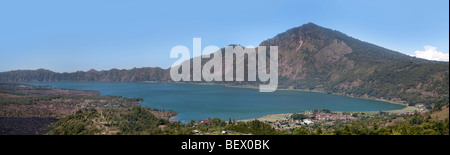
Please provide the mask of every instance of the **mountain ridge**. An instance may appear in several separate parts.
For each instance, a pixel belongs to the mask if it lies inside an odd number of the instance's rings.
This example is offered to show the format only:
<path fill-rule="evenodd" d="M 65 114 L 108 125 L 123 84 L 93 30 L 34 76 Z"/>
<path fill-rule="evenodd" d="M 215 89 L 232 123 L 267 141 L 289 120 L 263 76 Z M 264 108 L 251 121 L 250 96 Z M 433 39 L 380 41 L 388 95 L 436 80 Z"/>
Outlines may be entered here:
<path fill-rule="evenodd" d="M 292 28 L 260 43 L 260 46 L 279 46 L 279 88 L 315 90 L 350 96 L 383 99 L 393 101 L 404 101 L 412 105 L 417 104 L 428 104 L 448 102 L 449 87 L 448 79 L 449 69 L 448 62 L 431 61 L 413 57 L 366 42 L 356 39 L 336 30 L 321 27 L 313 23 L 309 23 Z M 86 72 L 81 71 L 70 73 L 57 73 L 47 70 L 33 70 L 0 72 L 0 81 L 18 82 L 57 81 L 106 81 L 129 82 L 143 81 L 172 82 L 170 78 L 169 69 L 146 67 L 126 70 L 114 69 L 103 71 L 90 70 Z M 255 85 L 255 82 L 225 82 L 225 84 L 238 85 Z M 202 58 L 202 64 L 212 58 Z M 219 51 L 224 53 L 224 47 Z"/>

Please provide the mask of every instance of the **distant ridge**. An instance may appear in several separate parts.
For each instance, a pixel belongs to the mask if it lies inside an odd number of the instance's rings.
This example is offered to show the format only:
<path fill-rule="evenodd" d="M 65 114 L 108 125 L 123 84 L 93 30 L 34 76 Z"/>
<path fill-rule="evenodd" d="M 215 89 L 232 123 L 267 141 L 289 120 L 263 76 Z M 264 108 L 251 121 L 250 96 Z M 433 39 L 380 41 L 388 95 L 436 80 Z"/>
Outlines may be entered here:
<path fill-rule="evenodd" d="M 86 72 L 80 71 L 75 72 L 71 73 L 59 73 L 53 72 L 49 70 L 44 69 L 32 70 L 18 70 L 0 73 L 0 81 L 7 82 L 40 82 L 63 81 L 93 81 L 116 82 L 130 82 L 145 81 L 166 82 L 170 80 L 168 69 L 163 69 L 158 67 L 154 68 L 148 67 L 144 67 L 142 68 L 135 68 L 127 70 L 125 69 L 120 70 L 114 69 L 103 71 L 97 71 L 92 69 Z"/>
<path fill-rule="evenodd" d="M 262 42 L 260 46 L 278 46 L 279 52 L 279 88 L 285 88 L 315 90 L 358 97 L 381 99 L 392 101 L 404 101 L 410 105 L 419 104 L 449 103 L 449 62 L 432 61 L 416 58 L 369 43 L 351 37 L 338 31 L 321 27 L 313 23 L 308 23 L 301 26 L 290 29 Z M 127 70 L 112 69 L 105 71 L 99 71 L 91 70 L 87 72 L 57 73 L 45 69 L 33 70 L 19 70 L 0 73 L 0 81 L 5 82 L 69 81 L 109 81 L 128 82 L 143 81 L 170 82 L 169 69 L 153 68 L 146 67 Z M 256 83 L 244 82 L 229 82 L 225 84 L 238 85 L 253 85 Z M 210 59 L 202 59 L 203 63 Z M 223 48 L 220 52 L 224 52 Z"/>

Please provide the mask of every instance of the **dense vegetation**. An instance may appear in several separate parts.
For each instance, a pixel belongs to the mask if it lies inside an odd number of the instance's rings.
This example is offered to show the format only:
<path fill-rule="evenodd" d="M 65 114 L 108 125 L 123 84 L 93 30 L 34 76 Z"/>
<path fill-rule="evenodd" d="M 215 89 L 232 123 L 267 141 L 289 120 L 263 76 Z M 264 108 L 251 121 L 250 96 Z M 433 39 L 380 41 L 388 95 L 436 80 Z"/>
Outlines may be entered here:
<path fill-rule="evenodd" d="M 78 110 L 75 114 L 70 115 L 67 117 L 60 120 L 54 124 L 55 128 L 50 128 L 49 134 L 70 135 L 88 135 L 93 134 L 100 131 L 94 126 L 94 123 L 90 120 L 96 117 L 98 117 L 99 114 L 96 109 L 91 108 L 89 109 L 82 109 Z"/>
<path fill-rule="evenodd" d="M 291 117 L 292 119 L 297 120 L 301 120 L 310 118 L 310 117 L 304 114 L 292 114 Z"/>
<path fill-rule="evenodd" d="M 343 81 L 351 81 L 352 79 L 359 80 L 354 77 L 360 77 L 361 83 L 360 85 L 349 88 L 338 87 L 341 81 L 331 83 L 329 86 L 329 91 L 334 92 L 342 92 L 356 96 L 362 96 L 366 95 L 378 98 L 383 98 L 389 100 L 395 99 L 397 100 L 404 101 L 410 105 L 414 105 L 418 103 L 429 105 L 435 103 L 447 103 L 449 100 L 448 96 L 449 90 L 449 79 L 448 64 L 421 64 L 405 61 L 400 61 L 402 62 L 388 63 L 373 67 L 368 67 L 373 71 L 370 73 L 352 73 L 342 78 Z"/>
<path fill-rule="evenodd" d="M 342 121 L 336 121 L 330 124 L 330 122 L 319 122 L 312 125 L 306 125 L 299 128 L 295 128 L 291 133 L 295 135 L 449 135 L 449 131 L 448 104 L 437 104 L 433 109 L 425 113 L 421 114 L 417 112 L 413 114 L 397 114 L 382 112 L 372 115 L 359 114 L 360 116 L 356 119 L 348 122 Z M 436 113 L 441 113 L 446 110 L 445 116 L 435 116 Z"/>
<path fill-rule="evenodd" d="M 257 135 L 273 135 L 280 134 L 280 133 L 269 125 L 265 124 L 266 123 L 256 120 L 251 120 L 253 121 L 245 122 L 240 122 L 235 125 L 231 125 L 225 128 L 227 130 L 233 131 L 241 133 L 245 133 Z"/>
<path fill-rule="evenodd" d="M 449 121 L 448 116 L 436 116 L 435 114 L 441 112 L 445 109 L 448 115 L 448 105 L 440 104 L 430 111 L 422 114 L 417 112 L 413 114 L 397 114 L 382 112 L 371 115 L 360 113 L 357 119 L 351 121 L 317 122 L 311 125 L 306 125 L 287 131 L 280 131 L 265 123 L 257 120 L 245 121 L 238 122 L 229 120 L 228 122 L 215 118 L 210 119 L 204 122 L 198 122 L 192 121 L 186 125 L 179 122 L 171 122 L 165 119 L 161 119 L 156 117 L 146 108 L 138 106 L 125 110 L 120 110 L 110 109 L 99 112 L 94 109 L 83 109 L 68 117 L 60 120 L 51 127 L 49 134 L 94 134 L 155 135 L 164 135 L 217 134 L 221 134 L 221 131 L 227 131 L 227 134 L 277 135 L 449 135 Z M 307 117 L 303 114 L 299 114 L 292 117 Z"/>
<path fill-rule="evenodd" d="M 152 113 L 150 109 L 139 106 L 135 106 L 128 109 L 109 109 L 98 111 L 92 108 L 79 109 L 75 114 L 70 115 L 52 125 L 48 134 L 53 135 L 82 135 L 105 134 L 132 135 L 140 135 L 144 134 L 148 135 L 167 134 L 188 134 L 190 133 L 177 127 L 178 123 L 170 123 L 167 119 L 158 118 Z M 161 125 L 167 125 L 167 127 L 163 130 L 157 127 Z"/>
<path fill-rule="evenodd" d="M 53 124 L 48 133 L 51 135 L 82 135 L 105 134 L 130 135 L 186 135 L 195 134 L 193 130 L 199 130 L 204 134 L 217 134 L 221 131 L 225 130 L 229 131 L 233 131 L 238 134 L 245 134 L 268 135 L 278 134 L 279 132 L 268 125 L 257 120 L 246 122 L 233 123 L 230 121 L 228 123 L 217 118 L 209 119 L 211 121 L 207 123 L 198 123 L 194 121 L 187 124 L 183 124 L 179 122 L 171 122 L 166 119 L 157 118 L 152 112 L 150 108 L 146 108 L 139 106 L 135 106 L 128 109 L 109 109 L 101 111 L 98 111 L 92 108 L 80 109 L 75 113 Z"/>

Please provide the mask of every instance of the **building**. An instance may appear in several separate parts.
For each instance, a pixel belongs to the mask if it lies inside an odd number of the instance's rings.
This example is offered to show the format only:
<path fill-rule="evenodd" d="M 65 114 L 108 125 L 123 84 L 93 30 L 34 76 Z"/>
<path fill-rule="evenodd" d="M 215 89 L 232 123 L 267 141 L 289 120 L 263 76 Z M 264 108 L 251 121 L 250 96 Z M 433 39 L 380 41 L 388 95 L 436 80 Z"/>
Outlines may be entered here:
<path fill-rule="evenodd" d="M 313 124 L 315 122 L 313 122 L 309 119 L 303 119 L 303 123 L 306 124 Z"/>
<path fill-rule="evenodd" d="M 203 119 L 205 120 L 202 120 L 198 123 L 210 123 L 212 121 L 208 119 Z"/>

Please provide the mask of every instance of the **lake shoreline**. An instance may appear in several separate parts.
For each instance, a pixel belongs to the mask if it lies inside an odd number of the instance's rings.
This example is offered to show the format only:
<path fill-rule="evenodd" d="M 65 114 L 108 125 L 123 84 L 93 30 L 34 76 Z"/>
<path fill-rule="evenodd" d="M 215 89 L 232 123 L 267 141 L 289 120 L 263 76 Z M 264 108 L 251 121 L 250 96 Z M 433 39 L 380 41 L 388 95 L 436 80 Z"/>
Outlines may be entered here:
<path fill-rule="evenodd" d="M 286 91 L 293 91 L 312 92 L 330 94 L 348 97 L 360 99 L 363 99 L 379 101 L 385 102 L 393 104 L 405 106 L 403 108 L 392 110 L 387 110 L 382 112 L 388 112 L 392 113 L 399 112 L 413 112 L 417 110 L 420 110 L 415 106 L 407 106 L 409 105 L 404 102 L 406 101 L 393 101 L 384 99 L 380 99 L 372 97 L 358 97 L 350 95 L 334 93 L 330 93 L 319 90 L 315 90 L 315 89 L 311 90 L 301 89 L 278 88 L 277 90 Z M 270 114 L 259 117 L 253 118 L 244 119 L 236 120 L 237 121 L 245 121 L 258 120 L 262 121 L 267 120 L 278 120 L 279 117 L 284 116 L 286 117 L 291 115 L 295 113 L 279 113 L 277 114 Z M 210 83 L 197 83 L 179 82 L 175 82 L 175 84 L 183 84 L 204 85 L 212 85 L 228 87 L 233 88 L 254 89 L 259 89 L 255 87 L 250 85 L 242 86 L 237 86 L 224 84 Z M 354 111 L 351 113 L 376 113 L 381 111 Z M 334 111 L 332 112 L 342 113 L 342 111 Z M 298 113 L 302 113 L 304 112 L 300 112 Z"/>
<path fill-rule="evenodd" d="M 331 93 L 320 90 L 312 89 L 314 90 L 300 89 L 280 88 L 276 89 L 278 90 L 285 91 L 292 91 L 311 92 L 315 92 L 319 93 L 330 94 L 348 97 L 360 99 L 363 99 L 372 100 L 385 102 L 398 105 L 402 105 L 405 107 L 398 109 L 396 110 L 398 110 L 409 107 L 407 106 L 409 105 L 404 102 L 406 101 L 394 101 L 390 100 L 382 99 L 371 97 L 359 97 L 351 95 L 344 94 L 338 93 Z M 167 82 L 160 82 L 158 83 L 177 84 L 184 84 L 203 85 L 211 85 L 228 87 L 233 88 L 255 89 L 260 89 L 253 86 L 253 88 L 251 85 L 241 86 L 236 86 L 224 84 L 210 83 L 197 83 L 179 82 L 175 82 L 171 83 Z M 153 82 L 152 82 L 150 83 L 155 83 Z"/>
<path fill-rule="evenodd" d="M 382 112 L 388 112 L 392 113 L 399 112 L 413 112 L 419 109 L 415 106 L 409 106 L 403 101 L 393 101 L 384 99 L 380 99 L 371 97 L 358 97 L 350 95 L 334 93 L 329 93 L 324 91 L 318 90 L 295 89 L 283 88 L 282 89 L 278 88 L 277 90 L 286 91 L 291 91 L 312 92 L 330 94 L 348 97 L 360 99 L 372 100 L 385 102 L 393 104 L 405 106 L 403 108 L 392 110 L 387 110 Z M 235 120 L 238 121 L 249 121 L 253 120 L 268 121 L 272 121 L 280 120 L 280 118 L 285 117 L 285 118 L 296 113 L 280 113 L 276 114 L 268 114 L 260 117 Z M 255 87 L 250 85 L 242 86 L 237 86 L 224 84 L 210 83 L 206 83 L 202 82 L 198 83 L 178 82 L 173 82 L 176 84 L 182 84 L 203 85 L 208 85 L 221 86 L 233 88 L 254 89 L 259 89 Z M 378 111 L 354 111 L 351 113 L 376 113 L 380 111 Z M 342 113 L 342 111 L 332 111 L 338 113 Z M 160 82 L 163 83 L 168 83 L 170 82 Z M 300 112 L 298 113 L 302 113 L 304 112 Z"/>
<path fill-rule="evenodd" d="M 315 90 L 311 90 L 291 89 L 279 89 L 277 90 L 284 91 L 288 91 L 309 92 L 314 92 L 324 94 L 330 94 L 338 96 L 348 97 L 358 99 L 363 99 L 368 100 L 379 101 L 392 104 L 402 105 L 404 107 L 400 108 L 396 107 L 397 108 L 392 110 L 400 110 L 405 109 L 408 107 L 406 105 L 401 103 L 402 102 L 395 102 L 378 99 L 360 97 L 356 97 L 347 95 L 339 94 L 328 93 L 323 91 Z M 170 84 L 201 85 L 207 85 L 225 87 L 236 88 L 240 88 L 257 89 L 259 89 L 255 87 L 250 85 L 240 86 L 212 83 L 203 83 L 183 82 L 158 82 L 150 81 L 152 82 L 146 81 L 143 81 L 139 82 L 128 82 L 131 83 L 153 83 Z M 240 120 L 257 119 L 268 116 L 274 115 L 278 115 L 281 114 L 276 112 L 277 111 L 271 111 L 274 113 L 266 115 L 264 114 L 258 116 L 252 117 L 253 116 L 247 117 L 249 119 L 241 119 L 237 118 L 236 120 Z M 286 114 L 299 113 L 303 112 L 302 110 L 298 111 L 299 112 L 290 110 L 292 112 L 285 113 L 281 113 L 282 114 Z M 321 109 L 325 108 L 326 110 L 326 107 L 315 108 L 317 109 Z M 145 106 L 150 107 L 150 106 L 149 106 L 141 104 L 138 105 Z M 129 83 L 127 82 L 116 82 L 118 83 Z M 173 111 L 177 111 L 178 112 L 176 109 L 172 109 Z M 153 108 L 159 108 L 157 107 L 151 107 Z M 202 119 L 205 119 L 209 117 L 206 117 Z M 311 109 L 305 109 L 308 110 L 313 110 Z M 373 112 L 379 112 L 377 111 L 379 110 L 375 111 Z M 78 81 L 73 81 L 76 82 Z M 105 82 L 108 83 L 110 82 Z"/>
<path fill-rule="evenodd" d="M 297 113 L 280 113 L 278 114 L 270 114 L 255 118 L 243 119 L 237 120 L 235 120 L 239 122 L 242 121 L 248 121 L 255 120 L 273 122 L 281 120 L 284 120 L 284 118 L 288 118 L 291 115 Z M 401 109 L 391 110 L 383 111 L 381 112 L 396 113 L 406 113 L 413 112 L 420 109 L 414 106 L 408 106 Z M 372 114 L 380 112 L 381 111 L 353 111 L 347 113 L 361 113 Z M 344 113 L 341 111 L 331 111 L 334 113 Z M 279 119 L 283 117 L 284 117 L 283 119 Z M 301 113 L 305 113 L 303 112 L 298 112 Z M 319 108 L 318 110 L 320 110 Z"/>

